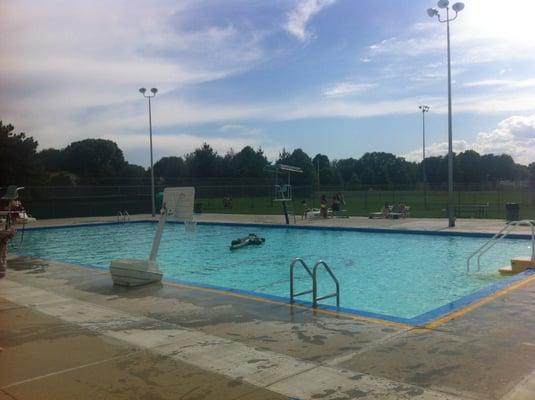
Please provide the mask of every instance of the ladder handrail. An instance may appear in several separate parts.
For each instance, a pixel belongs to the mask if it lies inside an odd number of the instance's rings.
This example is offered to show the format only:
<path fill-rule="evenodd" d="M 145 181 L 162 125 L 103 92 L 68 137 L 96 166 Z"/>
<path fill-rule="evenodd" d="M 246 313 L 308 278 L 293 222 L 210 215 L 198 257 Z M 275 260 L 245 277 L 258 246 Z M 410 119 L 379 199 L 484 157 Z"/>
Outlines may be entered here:
<path fill-rule="evenodd" d="M 304 260 L 298 257 L 294 259 L 290 265 L 290 302 L 293 303 L 294 301 L 294 297 L 295 297 L 310 293 L 313 293 L 313 289 L 295 294 L 294 293 L 294 270 L 295 264 L 299 262 L 304 268 L 310 277 L 314 280 L 313 275 L 311 271 L 304 261 Z"/>
<path fill-rule="evenodd" d="M 313 266 L 313 307 L 317 309 L 318 300 L 322 300 L 336 296 L 336 300 L 337 308 L 339 308 L 340 300 L 339 302 L 340 287 L 339 282 L 330 268 L 324 260 L 320 260 Z M 320 297 L 317 296 L 317 271 L 319 266 L 323 266 L 328 273 L 330 275 L 336 286 L 336 292 L 331 294 Z"/>
<path fill-rule="evenodd" d="M 467 272 L 470 272 L 470 262 L 472 258 L 478 255 L 477 262 L 478 260 L 478 272 L 480 269 L 480 260 L 482 255 L 483 255 L 499 241 L 506 237 L 514 228 L 518 226 L 525 225 L 531 226 L 532 246 L 532 254 L 531 259 L 535 261 L 535 226 L 534 221 L 530 220 L 521 220 L 519 221 L 512 221 L 507 223 L 503 228 L 468 257 L 467 262 Z"/>
<path fill-rule="evenodd" d="M 501 240 L 505 238 L 512 230 L 514 227 L 514 225 L 508 225 L 510 229 L 506 229 L 500 236 L 495 238 L 490 245 L 481 251 L 480 252 L 477 258 L 477 270 L 479 273 L 480 269 L 480 260 L 482 256 L 483 255 Z"/>
<path fill-rule="evenodd" d="M 128 220 L 126 221 L 130 221 L 130 216 L 127 210 L 124 210 L 123 215 L 125 221 Z"/>
<path fill-rule="evenodd" d="M 510 226 L 507 225 L 504 227 L 490 239 L 481 246 L 468 257 L 467 262 L 467 272 L 471 271 L 470 270 L 470 263 L 471 259 L 475 256 L 487 246 L 495 239 L 505 230 Z"/>
<path fill-rule="evenodd" d="M 121 211 L 118 211 L 117 216 L 117 222 L 119 223 L 121 218 L 123 218 L 123 215 Z"/>

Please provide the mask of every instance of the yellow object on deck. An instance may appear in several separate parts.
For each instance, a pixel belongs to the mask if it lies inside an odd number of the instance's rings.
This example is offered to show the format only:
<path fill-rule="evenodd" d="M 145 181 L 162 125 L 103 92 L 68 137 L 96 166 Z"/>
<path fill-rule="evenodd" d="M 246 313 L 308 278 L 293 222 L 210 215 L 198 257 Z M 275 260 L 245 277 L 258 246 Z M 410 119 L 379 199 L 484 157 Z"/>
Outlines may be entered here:
<path fill-rule="evenodd" d="M 499 272 L 503 274 L 516 274 L 524 271 L 530 268 L 535 268 L 535 261 L 529 257 L 514 257 L 511 261 L 511 265 L 500 268 Z"/>

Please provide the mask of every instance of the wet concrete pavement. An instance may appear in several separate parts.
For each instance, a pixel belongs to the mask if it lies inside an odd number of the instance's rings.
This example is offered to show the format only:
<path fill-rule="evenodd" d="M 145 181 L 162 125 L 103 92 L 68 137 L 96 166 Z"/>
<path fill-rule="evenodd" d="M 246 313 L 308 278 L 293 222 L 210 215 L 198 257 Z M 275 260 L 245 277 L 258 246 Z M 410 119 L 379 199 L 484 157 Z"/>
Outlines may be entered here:
<path fill-rule="evenodd" d="M 308 309 L 168 283 L 129 289 L 113 286 L 107 271 L 21 257 L 10 257 L 7 278 L 0 282 L 0 398 L 21 399 L 106 398 L 155 399 L 286 399 L 290 397 L 305 399 L 535 399 L 535 284 L 528 283 L 432 329 L 366 321 L 314 312 Z M 483 225 L 490 231 L 493 222 Z M 428 221 L 428 230 L 436 222 Z M 414 221 L 422 227 L 425 221 Z"/>

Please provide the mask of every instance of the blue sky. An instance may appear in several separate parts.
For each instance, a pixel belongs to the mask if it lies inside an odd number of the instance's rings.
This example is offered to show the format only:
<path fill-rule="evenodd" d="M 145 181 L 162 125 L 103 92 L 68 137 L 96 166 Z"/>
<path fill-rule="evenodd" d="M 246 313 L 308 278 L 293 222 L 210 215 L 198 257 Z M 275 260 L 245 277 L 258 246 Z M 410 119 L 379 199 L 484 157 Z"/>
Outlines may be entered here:
<path fill-rule="evenodd" d="M 147 104 L 137 89 L 143 87 L 160 89 L 153 103 L 153 127 L 155 159 L 168 155 L 184 155 L 207 141 L 221 154 L 247 146 L 261 147 L 272 161 L 284 147 L 288 150 L 300 147 L 312 156 L 321 151 L 332 159 L 360 156 L 367 151 L 387 151 L 419 162 L 422 150 L 420 103 L 429 105 L 426 140 L 428 155 L 444 154 L 447 145 L 446 26 L 427 16 L 425 9 L 436 6 L 433 0 L 307 0 L 53 1 L 2 0 L 0 8 L 0 118 L 35 137 L 42 148 L 60 148 L 81 138 L 108 138 L 117 142 L 130 162 L 147 166 L 149 159 Z M 535 2 L 528 0 L 465 0 L 466 7 L 451 25 L 454 127 L 454 150 L 461 151 L 471 148 L 481 153 L 507 153 L 523 164 L 535 161 L 535 27 L 531 20 L 535 12 Z"/>

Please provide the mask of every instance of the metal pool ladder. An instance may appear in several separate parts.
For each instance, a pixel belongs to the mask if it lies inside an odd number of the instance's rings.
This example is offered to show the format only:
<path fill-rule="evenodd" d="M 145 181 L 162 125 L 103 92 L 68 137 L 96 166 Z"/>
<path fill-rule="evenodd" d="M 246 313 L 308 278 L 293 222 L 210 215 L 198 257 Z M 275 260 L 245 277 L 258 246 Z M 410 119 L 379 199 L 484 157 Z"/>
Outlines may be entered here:
<path fill-rule="evenodd" d="M 121 222 L 125 223 L 126 221 L 130 221 L 130 217 L 128 211 L 126 210 L 122 211 L 118 211 L 117 216 L 117 221 L 118 223 Z"/>
<path fill-rule="evenodd" d="M 290 265 L 290 302 L 294 304 L 294 298 L 300 296 L 307 294 L 312 293 L 312 304 L 313 308 L 317 308 L 318 304 L 318 301 L 334 297 L 336 297 L 336 305 L 338 309 L 340 305 L 340 288 L 339 281 L 325 261 L 321 260 L 317 261 L 312 270 L 312 272 L 302 258 L 295 258 Z M 328 273 L 335 284 L 336 288 L 335 292 L 324 296 L 318 297 L 317 278 L 317 271 L 321 265 Z M 295 294 L 294 285 L 294 268 L 297 263 L 303 266 L 303 267 L 312 280 L 312 289 L 303 291 Z"/>
<path fill-rule="evenodd" d="M 529 220 L 522 220 L 520 221 L 512 221 L 506 224 L 507 225 L 503 228 L 484 244 L 468 257 L 467 262 L 467 272 L 470 272 L 470 263 L 471 259 L 477 255 L 477 271 L 480 271 L 480 260 L 483 255 L 499 241 L 507 236 L 515 227 L 520 226 L 531 226 L 532 253 L 531 258 L 535 261 L 535 221 Z"/>

